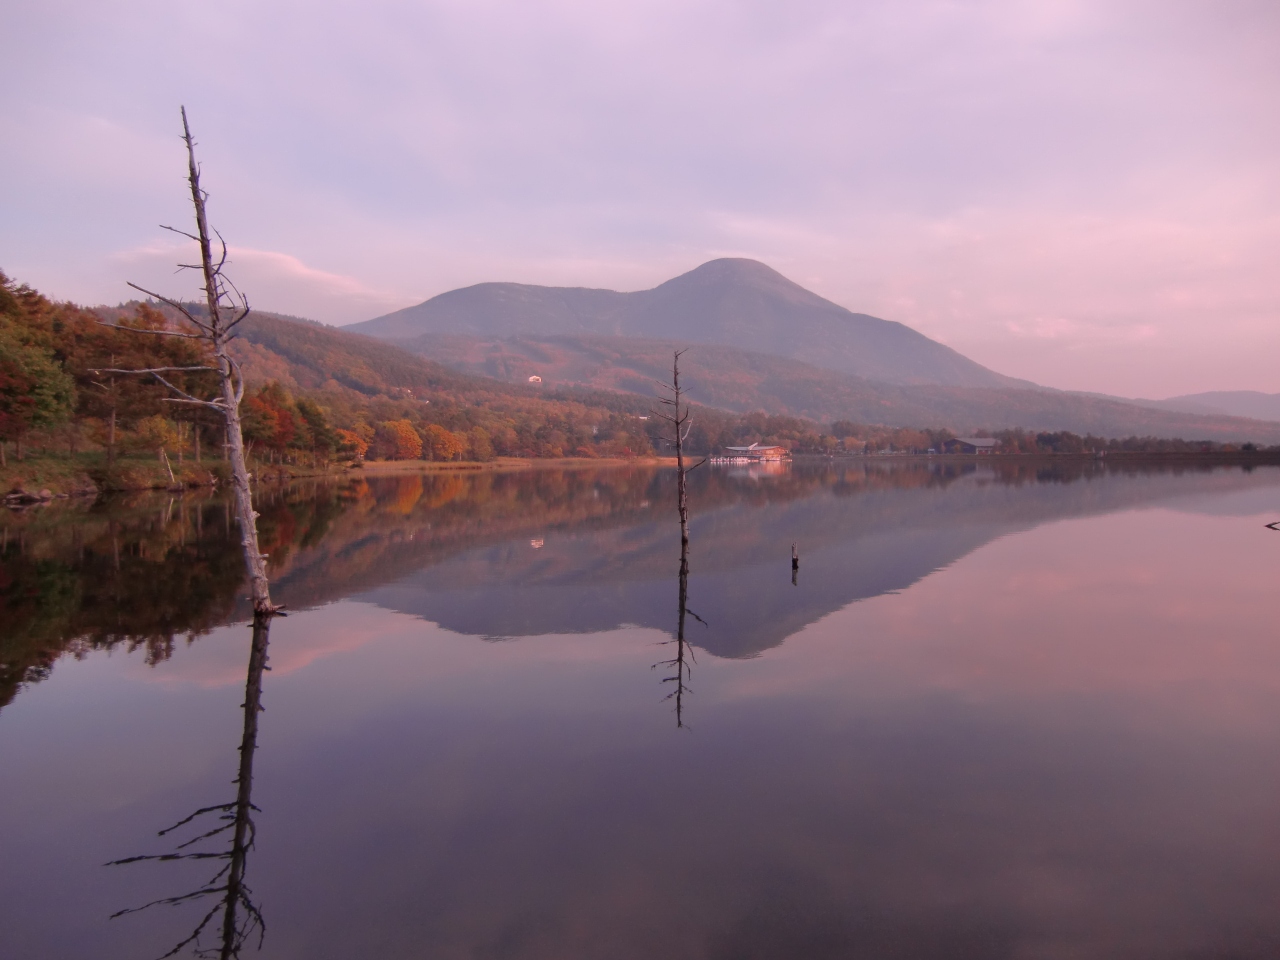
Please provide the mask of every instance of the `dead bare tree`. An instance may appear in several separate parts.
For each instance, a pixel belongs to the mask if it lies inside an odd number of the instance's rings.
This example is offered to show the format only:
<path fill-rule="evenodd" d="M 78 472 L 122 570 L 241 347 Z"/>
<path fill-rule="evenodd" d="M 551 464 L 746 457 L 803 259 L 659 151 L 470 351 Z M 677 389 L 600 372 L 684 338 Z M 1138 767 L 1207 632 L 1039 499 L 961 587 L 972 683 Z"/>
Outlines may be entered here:
<path fill-rule="evenodd" d="M 266 924 L 245 880 L 249 850 L 253 849 L 256 832 L 252 814 L 259 810 L 252 802 L 253 766 L 256 749 L 264 672 L 267 668 L 270 617 L 256 617 L 254 622 L 243 709 L 243 723 L 234 801 L 202 808 L 158 834 L 162 837 L 190 824 L 208 823 L 207 817 L 215 817 L 220 823 L 182 843 L 171 853 L 136 856 L 110 862 L 109 867 L 147 861 L 224 861 L 214 876 L 205 884 L 190 893 L 156 900 L 139 907 L 117 911 L 111 919 L 145 910 L 155 906 L 175 906 L 217 898 L 216 902 L 201 918 L 192 932 L 159 959 L 166 960 L 191 945 L 196 956 L 229 960 L 237 957 L 256 930 L 260 947 Z M 222 916 L 215 947 L 202 947 L 203 938 L 219 912 Z M 206 850 L 207 842 L 230 833 L 230 846 L 222 850 Z"/>
<path fill-rule="evenodd" d="M 691 616 L 705 626 L 706 622 L 688 607 L 689 546 L 689 517 L 687 479 L 689 473 L 707 461 L 705 457 L 687 468 L 684 456 L 684 445 L 692 428 L 692 412 L 683 397 L 679 373 L 679 360 L 685 351 L 675 351 L 673 357 L 673 371 L 671 384 L 659 382 L 659 386 L 670 395 L 660 398 L 660 403 L 671 409 L 667 412 L 656 410 L 656 416 L 670 425 L 672 433 L 671 442 L 675 449 L 677 465 L 677 501 L 681 532 L 681 544 L 679 574 L 676 656 L 656 665 L 672 669 L 675 673 L 662 679 L 664 683 L 675 683 L 675 689 L 664 699 L 675 699 L 677 727 L 683 727 L 684 696 L 688 691 L 687 681 L 690 676 L 693 654 L 685 635 L 687 617 Z"/>
<path fill-rule="evenodd" d="M 269 616 L 280 611 L 270 598 L 265 555 L 260 552 L 249 472 L 247 466 L 239 409 L 245 391 L 244 375 L 229 349 L 239 324 L 250 314 L 248 300 L 223 273 L 227 260 L 227 244 L 214 229 L 220 250 L 216 260 L 206 212 L 207 193 L 200 187 L 200 169 L 195 157 L 194 144 L 184 107 L 181 112 L 188 159 L 188 176 L 196 223 L 196 234 L 166 226 L 162 227 L 198 243 L 201 261 L 197 264 L 179 264 L 181 268 L 201 271 L 205 296 L 205 312 L 201 316 L 181 302 L 130 283 L 133 288 L 176 310 L 184 329 L 144 329 L 109 323 L 105 325 L 139 334 L 186 338 L 199 341 L 207 347 L 213 359 L 212 365 L 172 366 L 137 369 L 106 368 L 98 373 L 150 375 L 174 393 L 169 402 L 195 405 L 218 412 L 224 418 L 236 507 L 255 617 Z M 197 397 L 173 383 L 168 375 L 199 371 L 216 373 L 219 395 L 209 398 Z"/>
<path fill-rule="evenodd" d="M 688 474 L 705 462 L 705 457 L 690 467 L 686 467 L 684 456 L 684 444 L 692 428 L 692 412 L 683 397 L 679 371 L 679 360 L 686 351 L 680 350 L 673 353 L 673 372 L 671 384 L 657 382 L 670 395 L 659 398 L 662 405 L 670 408 L 669 412 L 656 411 L 656 416 L 670 425 L 672 430 L 671 442 L 674 447 L 677 463 L 677 492 L 678 508 L 681 530 L 681 573 L 687 576 L 689 539 L 687 481 Z"/>

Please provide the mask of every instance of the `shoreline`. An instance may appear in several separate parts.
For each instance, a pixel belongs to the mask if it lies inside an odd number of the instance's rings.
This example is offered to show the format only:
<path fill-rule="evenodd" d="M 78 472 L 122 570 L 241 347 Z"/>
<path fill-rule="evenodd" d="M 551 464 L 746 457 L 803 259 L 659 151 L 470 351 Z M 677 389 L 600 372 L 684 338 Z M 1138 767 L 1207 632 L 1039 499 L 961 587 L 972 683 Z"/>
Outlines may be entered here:
<path fill-rule="evenodd" d="M 166 465 L 151 459 L 119 459 L 109 474 L 102 460 L 36 456 L 0 467 L 0 502 L 16 506 L 73 498 L 90 498 L 111 493 L 212 488 L 229 484 L 228 466 L 224 461 L 171 463 L 172 478 Z M 634 466 L 658 467 L 674 465 L 674 458 L 648 457 L 624 458 L 503 458 L 485 462 L 393 461 L 372 461 L 361 464 L 340 463 L 319 467 L 291 465 L 258 465 L 252 472 L 254 483 L 285 483 L 300 479 L 430 473 L 514 472 L 526 470 Z"/>
<path fill-rule="evenodd" d="M 831 455 L 819 454 L 793 454 L 792 462 L 816 463 L 896 462 L 905 460 L 935 462 L 975 462 L 1044 461 L 1048 462 L 1083 461 L 1105 464 L 1109 462 L 1140 460 L 1233 462 L 1259 464 L 1280 463 L 1280 450 L 1261 451 L 1108 451 L 1104 457 L 1089 453 L 1001 453 L 979 454 L 924 453 L 918 454 L 899 453 Z"/>
<path fill-rule="evenodd" d="M 631 466 L 674 466 L 676 459 L 660 457 L 608 458 L 525 458 L 501 457 L 491 461 L 367 461 L 361 466 L 347 466 L 341 471 L 345 474 L 381 475 L 403 473 L 461 472 L 507 472 L 532 469 Z"/>
<path fill-rule="evenodd" d="M 228 483 L 227 466 L 223 461 L 172 463 L 173 479 L 164 465 L 154 460 L 119 460 L 109 477 L 102 462 L 34 457 L 0 468 L 0 501 L 16 506 L 59 499 L 95 497 L 109 493 L 212 488 Z M 631 467 L 674 468 L 675 458 L 650 456 L 627 458 L 524 458 L 504 457 L 489 461 L 369 461 L 362 464 L 341 463 L 318 468 L 299 466 L 261 466 L 253 471 L 254 483 L 285 483 L 301 479 L 443 473 L 469 473 Z M 780 463 L 842 465 L 907 462 L 980 464 L 1090 462 L 1102 466 L 1119 463 L 1151 462 L 1238 465 L 1280 465 L 1280 450 L 1272 451 L 1111 451 L 1100 457 L 1092 453 L 920 454 L 897 453 L 832 455 L 799 453 Z"/>

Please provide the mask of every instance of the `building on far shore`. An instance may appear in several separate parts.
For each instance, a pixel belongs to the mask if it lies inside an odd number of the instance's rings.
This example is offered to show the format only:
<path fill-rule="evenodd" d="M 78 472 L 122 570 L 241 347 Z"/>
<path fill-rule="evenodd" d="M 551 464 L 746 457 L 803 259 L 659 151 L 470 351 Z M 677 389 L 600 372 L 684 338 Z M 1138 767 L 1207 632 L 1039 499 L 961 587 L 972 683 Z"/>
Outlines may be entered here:
<path fill-rule="evenodd" d="M 948 453 L 969 454 L 992 454 L 997 446 L 997 440 L 990 438 L 955 438 L 944 441 L 943 450 Z"/>
<path fill-rule="evenodd" d="M 749 446 L 743 447 L 730 446 L 725 448 L 722 456 L 712 459 L 721 462 L 756 462 L 779 461 L 791 458 L 788 450 L 782 446 L 754 443 Z"/>

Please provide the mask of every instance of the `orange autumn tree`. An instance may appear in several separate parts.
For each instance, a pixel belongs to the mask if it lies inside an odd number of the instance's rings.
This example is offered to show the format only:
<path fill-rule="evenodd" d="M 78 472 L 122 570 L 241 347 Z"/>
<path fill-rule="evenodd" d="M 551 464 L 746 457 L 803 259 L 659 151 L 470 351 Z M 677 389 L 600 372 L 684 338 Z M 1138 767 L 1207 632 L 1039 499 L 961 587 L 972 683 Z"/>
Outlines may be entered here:
<path fill-rule="evenodd" d="M 335 431 L 338 438 L 338 454 L 343 455 L 349 455 L 358 460 L 363 460 L 370 444 L 361 434 L 353 430 L 339 428 Z"/>
<path fill-rule="evenodd" d="M 288 392 L 278 383 L 273 382 L 263 387 L 244 401 L 245 411 L 242 415 L 242 428 L 244 437 L 252 443 L 257 443 L 265 447 L 282 460 L 288 447 L 293 446 L 298 435 L 305 427 Z"/>
<path fill-rule="evenodd" d="M 400 460 L 413 460 L 421 458 L 423 450 L 423 440 L 407 418 L 393 421 L 386 421 L 381 424 L 383 432 L 391 446 L 392 458 Z"/>
<path fill-rule="evenodd" d="M 423 440 L 430 460 L 448 461 L 460 456 L 466 448 L 465 438 L 458 435 L 438 424 L 431 424 L 425 428 Z"/>

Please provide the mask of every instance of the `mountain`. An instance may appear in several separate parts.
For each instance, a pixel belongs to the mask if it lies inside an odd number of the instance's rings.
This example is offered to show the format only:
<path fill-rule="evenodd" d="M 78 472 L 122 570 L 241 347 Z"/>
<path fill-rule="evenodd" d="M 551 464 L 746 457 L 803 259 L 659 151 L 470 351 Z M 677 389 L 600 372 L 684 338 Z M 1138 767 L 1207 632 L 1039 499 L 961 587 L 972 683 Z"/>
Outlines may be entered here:
<path fill-rule="evenodd" d="M 1197 415 L 1156 408 L 1105 396 L 1048 390 L 882 383 L 821 368 L 801 362 L 724 345 L 690 347 L 681 360 L 682 380 L 693 402 L 741 413 L 753 411 L 804 417 L 826 425 L 838 419 L 897 427 L 948 427 L 958 432 L 1008 427 L 1107 436 L 1156 436 L 1280 444 L 1280 425 L 1215 413 Z M 676 341 L 604 336 L 521 336 L 501 338 L 448 334 L 426 334 L 397 344 L 455 369 L 516 384 L 526 384 L 530 375 L 541 376 L 543 389 L 570 386 L 656 395 L 656 381 L 669 379 L 672 351 L 682 345 Z"/>
<path fill-rule="evenodd" d="M 1213 391 L 1180 396 L 1158 401 L 1143 400 L 1138 402 L 1155 408 L 1188 413 L 1248 417 L 1261 420 L 1280 421 L 1280 394 L 1269 394 L 1256 391 Z"/>
<path fill-rule="evenodd" d="M 658 381 L 669 377 L 671 354 L 681 342 L 610 336 L 519 336 L 505 339 L 454 334 L 428 334 L 392 343 L 299 318 L 255 311 L 244 323 L 234 349 L 255 385 L 275 380 L 296 391 L 324 390 L 366 397 L 413 397 L 496 410 L 537 408 L 552 415 L 567 402 L 635 414 L 647 413 Z M 737 413 L 756 411 L 805 418 L 822 425 L 840 419 L 892 427 L 948 427 L 958 432 L 1009 427 L 1116 437 L 1143 436 L 1280 444 L 1280 424 L 1218 414 L 1184 413 L 1101 396 L 1046 390 L 881 383 L 800 362 L 729 346 L 708 345 L 691 348 L 682 361 L 682 378 L 694 403 Z M 540 388 L 526 382 L 533 373 L 544 378 Z"/>
<path fill-rule="evenodd" d="M 716 259 L 650 290 L 627 293 L 598 289 L 548 287 L 510 283 L 484 283 L 444 293 L 417 305 L 345 329 L 389 340 L 407 340 L 427 334 L 458 334 L 499 338 L 527 335 L 605 335 L 676 340 L 687 343 L 731 345 L 869 379 L 898 384 L 939 384 L 951 386 L 1036 388 L 1033 384 L 1000 375 L 902 324 L 852 312 L 801 287 L 762 263 L 747 259 Z"/>

